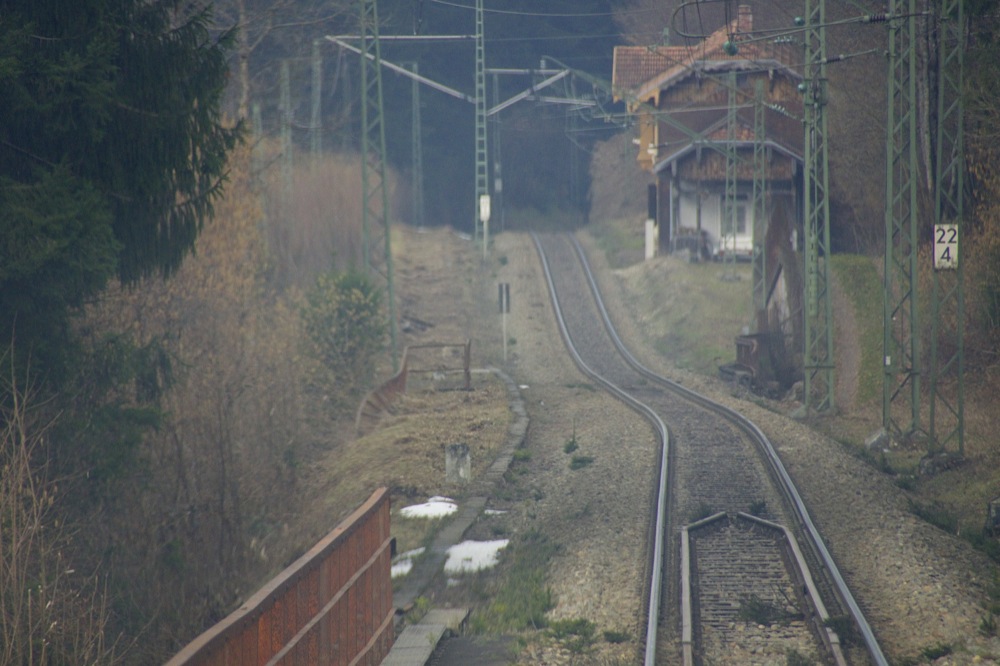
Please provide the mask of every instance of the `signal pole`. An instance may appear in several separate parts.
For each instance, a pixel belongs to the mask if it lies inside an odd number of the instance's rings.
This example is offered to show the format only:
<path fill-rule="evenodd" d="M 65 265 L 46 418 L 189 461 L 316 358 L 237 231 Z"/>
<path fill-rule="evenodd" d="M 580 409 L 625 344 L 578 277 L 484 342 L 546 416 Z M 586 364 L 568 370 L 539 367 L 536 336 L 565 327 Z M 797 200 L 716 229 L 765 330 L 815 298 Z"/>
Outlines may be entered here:
<path fill-rule="evenodd" d="M 413 197 L 413 223 L 418 228 L 422 228 L 424 224 L 424 196 L 422 146 L 422 131 L 420 83 L 415 77 L 411 84 L 412 115 L 411 120 L 411 162 Z M 419 64 L 415 61 L 412 65 L 412 72 L 419 77 Z"/>
<path fill-rule="evenodd" d="M 935 246 L 935 268 L 933 278 L 930 384 L 931 392 L 929 428 L 933 446 L 944 451 L 950 445 L 956 445 L 959 455 L 964 455 L 964 285 L 963 262 L 959 253 L 964 223 L 964 134 L 962 98 L 965 38 L 964 0 L 944 0 L 940 3 L 938 57 L 939 69 L 937 99 L 934 242 Z M 943 255 L 953 249 L 955 254 Z"/>
<path fill-rule="evenodd" d="M 831 293 L 830 288 L 830 239 L 828 190 L 827 120 L 825 109 L 827 101 L 825 0 L 806 0 L 804 23 L 805 60 L 804 93 L 805 132 L 804 145 L 805 276 L 804 351 L 803 358 L 804 380 L 803 411 L 832 412 L 835 408 Z"/>
<path fill-rule="evenodd" d="M 399 367 L 398 349 L 390 233 L 390 216 L 385 170 L 386 147 L 383 112 L 383 94 L 378 26 L 377 0 L 361 0 L 361 84 L 363 93 L 361 150 L 362 154 L 363 226 L 363 258 L 366 271 L 383 282 L 386 290 L 389 328 L 394 372 Z"/>
<path fill-rule="evenodd" d="M 917 152 L 915 112 L 916 104 L 916 66 L 914 50 L 916 0 L 890 0 L 888 92 L 885 221 L 883 375 L 883 429 L 889 437 L 909 438 L 920 429 L 920 382 L 919 323 L 916 297 L 918 259 L 916 162 Z"/>
<path fill-rule="evenodd" d="M 735 264 L 737 208 L 736 204 L 738 175 L 737 166 L 738 157 L 736 144 L 737 134 L 737 76 L 735 71 L 731 70 L 728 74 L 727 80 L 728 94 L 727 131 L 727 139 L 725 147 L 726 163 L 726 172 L 725 191 L 723 205 L 723 232 L 720 237 L 726 269 L 724 275 L 724 279 L 735 279 L 734 268 Z"/>
<path fill-rule="evenodd" d="M 757 81 L 754 93 L 754 142 L 753 165 L 753 186 L 750 213 L 752 217 L 752 301 L 753 313 L 751 323 L 751 329 L 757 332 L 765 332 L 768 326 L 766 309 L 767 305 L 766 239 L 767 228 L 766 192 L 768 169 L 768 156 L 765 133 L 765 98 L 763 81 Z"/>
<path fill-rule="evenodd" d="M 493 209 L 499 223 L 499 231 L 505 231 L 505 216 L 503 198 L 502 156 L 501 151 L 502 142 L 501 121 L 500 115 L 496 112 L 493 119 L 493 134 L 492 138 L 493 160 L 493 196 L 496 200 Z M 500 104 L 499 74 L 493 73 L 493 99 L 494 105 Z"/>
<path fill-rule="evenodd" d="M 483 0 L 476 0 L 475 67 L 475 199 L 475 208 L 476 212 L 474 226 L 476 240 L 482 239 L 484 259 L 487 253 L 488 243 L 489 205 L 489 183 L 487 141 L 487 111 L 484 32 L 484 15 Z"/>
<path fill-rule="evenodd" d="M 320 51 L 321 40 L 315 39 L 312 45 L 312 84 L 311 95 L 312 101 L 310 129 L 310 144 L 311 156 L 315 162 L 318 158 L 322 148 L 321 116 L 322 98 L 321 94 L 322 86 L 322 59 Z"/>
<path fill-rule="evenodd" d="M 736 280 L 736 185 L 739 179 L 737 168 L 738 155 L 736 149 L 736 107 L 737 83 L 735 70 L 730 70 L 726 78 L 728 108 L 726 114 L 726 191 L 722 201 L 722 232 L 719 236 L 726 268 L 723 274 L 723 280 Z"/>

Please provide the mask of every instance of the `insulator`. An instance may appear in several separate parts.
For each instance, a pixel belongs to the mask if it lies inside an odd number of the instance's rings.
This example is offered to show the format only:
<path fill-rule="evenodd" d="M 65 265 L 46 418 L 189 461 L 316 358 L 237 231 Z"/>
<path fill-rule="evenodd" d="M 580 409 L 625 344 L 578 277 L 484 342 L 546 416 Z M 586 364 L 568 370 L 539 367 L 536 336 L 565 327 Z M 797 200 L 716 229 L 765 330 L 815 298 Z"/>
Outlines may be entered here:
<path fill-rule="evenodd" d="M 872 23 L 883 23 L 887 21 L 890 17 L 887 12 L 881 12 L 870 14 L 865 16 L 865 22 Z"/>

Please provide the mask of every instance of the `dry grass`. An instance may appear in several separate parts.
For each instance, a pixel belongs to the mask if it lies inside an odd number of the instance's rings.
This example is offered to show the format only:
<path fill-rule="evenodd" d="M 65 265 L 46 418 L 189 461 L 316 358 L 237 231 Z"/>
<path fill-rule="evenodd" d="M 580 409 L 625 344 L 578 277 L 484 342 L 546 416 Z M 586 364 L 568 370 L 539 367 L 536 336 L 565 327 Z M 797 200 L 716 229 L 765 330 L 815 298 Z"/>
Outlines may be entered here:
<path fill-rule="evenodd" d="M 633 301 L 629 305 L 637 311 L 646 333 L 656 339 L 656 349 L 674 365 L 707 375 L 717 375 L 718 365 L 735 357 L 733 339 L 739 332 L 749 306 L 749 281 L 725 282 L 717 278 L 724 268 L 717 264 L 692 265 L 666 257 L 618 271 Z M 915 501 L 939 507 L 961 530 L 976 533 L 983 526 L 987 503 L 1000 493 L 1000 457 L 995 436 L 997 383 L 994 373 L 980 371 L 967 374 L 965 464 L 932 477 L 921 477 L 911 484 Z M 818 421 L 816 427 L 862 454 L 865 442 L 881 426 L 881 367 L 877 365 L 881 357 L 881 321 L 871 322 L 871 316 L 880 317 L 881 284 L 877 271 L 869 270 L 863 274 L 855 267 L 846 286 L 853 293 L 858 339 L 840 341 L 840 345 L 855 345 L 861 349 L 861 384 L 857 402 L 836 416 Z M 885 457 L 871 457 L 872 463 L 907 479 L 914 474 L 927 451 L 925 441 L 893 448 Z M 923 405 L 923 423 L 926 428 L 930 397 L 926 394 Z"/>
<path fill-rule="evenodd" d="M 603 201 L 593 207 L 604 216 L 591 222 L 612 267 L 619 257 L 631 257 L 635 264 L 617 271 L 644 334 L 655 340 L 658 351 L 674 365 L 708 375 L 716 375 L 719 363 L 735 358 L 734 338 L 750 316 L 750 288 L 747 274 L 741 282 L 722 282 L 717 276 L 724 268 L 717 264 L 689 264 L 666 256 L 650 262 L 642 262 L 628 251 L 636 235 L 638 217 L 628 219 L 628 209 L 614 192 L 605 192 Z M 914 482 L 913 491 L 920 502 L 939 503 L 961 527 L 976 530 L 983 525 L 987 502 L 1000 493 L 1000 451 L 996 438 L 996 396 L 1000 387 L 1000 374 L 991 367 L 969 366 L 966 373 L 965 440 L 966 463 L 956 469 Z M 881 426 L 882 368 L 881 278 L 878 270 L 871 270 L 866 259 L 837 256 L 836 263 L 840 270 L 833 276 L 851 297 L 848 301 L 855 309 L 857 340 L 838 340 L 838 349 L 851 344 L 861 350 L 858 398 L 848 411 L 816 423 L 819 428 L 860 452 L 866 439 Z M 621 141 L 602 147 L 595 155 L 595 188 L 616 187 L 616 170 L 630 173 L 635 181 L 636 169 Z M 894 449 L 884 462 L 875 456 L 871 461 L 905 475 L 913 473 L 926 452 L 926 442 Z M 924 269 L 920 276 L 921 309 L 924 314 L 925 336 L 930 336 L 930 287 L 929 262 L 921 260 Z M 972 324 L 966 329 L 967 341 L 976 340 L 977 349 L 967 349 L 968 358 L 985 359 L 983 337 Z M 967 317 L 974 317 L 974 307 L 983 307 L 974 299 L 976 279 L 967 275 Z M 982 262 L 975 248 L 967 256 L 967 269 Z M 924 397 L 922 424 L 927 427 L 929 396 Z"/>
<path fill-rule="evenodd" d="M 317 465 L 312 482 L 316 488 L 308 493 L 317 497 L 315 519 L 325 516 L 327 530 L 353 509 L 377 487 L 386 486 L 392 490 L 393 512 L 392 530 L 401 552 L 418 547 L 423 540 L 428 521 L 407 521 L 398 519 L 398 509 L 405 504 L 422 502 L 432 495 L 460 496 L 465 489 L 445 482 L 445 449 L 447 445 L 462 442 L 470 447 L 473 478 L 479 478 L 495 458 L 505 439 L 511 415 L 507 406 L 506 389 L 503 383 L 492 375 L 476 375 L 472 391 L 424 391 L 404 395 L 398 405 L 396 414 L 386 417 L 380 427 L 368 435 L 350 442 L 333 452 Z M 417 529 L 406 523 L 418 522 Z"/>
<path fill-rule="evenodd" d="M 266 140 L 256 147 L 256 161 L 270 165 L 260 175 L 266 207 L 263 229 L 269 256 L 269 276 L 272 287 L 281 290 L 291 287 L 306 288 L 320 274 L 335 269 L 342 271 L 362 264 L 362 191 L 360 163 L 356 155 L 322 155 L 316 159 L 307 157 L 294 164 L 289 183 L 285 183 L 276 143 Z M 399 218 L 394 201 L 397 197 L 397 177 L 391 172 L 386 175 L 392 219 Z"/>
<path fill-rule="evenodd" d="M 655 347 L 676 366 L 704 374 L 717 375 L 719 365 L 735 361 L 736 351 L 735 338 L 749 322 L 751 290 L 749 264 L 726 265 L 717 263 L 690 264 L 673 257 L 660 257 L 651 262 L 636 265 L 617 273 L 634 300 L 630 305 L 650 335 L 655 336 Z M 728 279 L 731 271 L 736 277 L 735 282 Z"/>

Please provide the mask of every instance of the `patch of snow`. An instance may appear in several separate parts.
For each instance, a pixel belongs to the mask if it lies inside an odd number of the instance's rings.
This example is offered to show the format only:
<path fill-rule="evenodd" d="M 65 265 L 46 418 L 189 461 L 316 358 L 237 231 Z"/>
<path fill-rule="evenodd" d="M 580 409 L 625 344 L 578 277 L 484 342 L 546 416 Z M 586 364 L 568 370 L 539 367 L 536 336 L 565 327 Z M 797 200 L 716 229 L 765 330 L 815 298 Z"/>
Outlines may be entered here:
<path fill-rule="evenodd" d="M 393 579 L 407 575 L 412 570 L 413 564 L 412 560 L 407 559 L 391 564 L 391 578 Z"/>
<path fill-rule="evenodd" d="M 454 500 L 446 497 L 435 496 L 428 499 L 426 503 L 404 507 L 400 512 L 401 516 L 405 518 L 441 518 L 452 514 L 456 512 L 458 507 Z"/>
<path fill-rule="evenodd" d="M 421 547 L 416 549 L 405 552 L 396 556 L 393 561 L 391 567 L 391 578 L 395 578 L 407 575 L 412 570 L 414 558 L 424 554 L 425 548 Z"/>
<path fill-rule="evenodd" d="M 445 573 L 451 574 L 477 571 L 495 566 L 497 563 L 499 551 L 508 545 L 508 539 L 489 541 L 465 541 L 449 548 L 447 552 L 448 557 L 444 567 Z"/>

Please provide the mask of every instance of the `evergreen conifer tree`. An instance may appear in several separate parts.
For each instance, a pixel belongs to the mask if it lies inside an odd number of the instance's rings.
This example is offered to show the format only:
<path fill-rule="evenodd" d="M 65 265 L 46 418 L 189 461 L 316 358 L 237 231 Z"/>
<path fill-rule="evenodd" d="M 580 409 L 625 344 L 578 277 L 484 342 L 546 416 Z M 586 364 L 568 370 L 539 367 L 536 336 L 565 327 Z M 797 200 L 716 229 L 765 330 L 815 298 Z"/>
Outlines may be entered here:
<path fill-rule="evenodd" d="M 58 373 L 66 351 L 69 311 L 95 295 L 115 275 L 127 283 L 155 273 L 169 275 L 192 248 L 223 181 L 227 153 L 240 137 L 241 129 L 223 125 L 219 105 L 227 77 L 226 58 L 234 36 L 230 32 L 214 40 L 209 31 L 209 5 L 175 0 L 0 0 L 0 277 L 0 342 L 6 344 L 16 337 L 18 351 L 31 350 L 36 363 Z"/>

